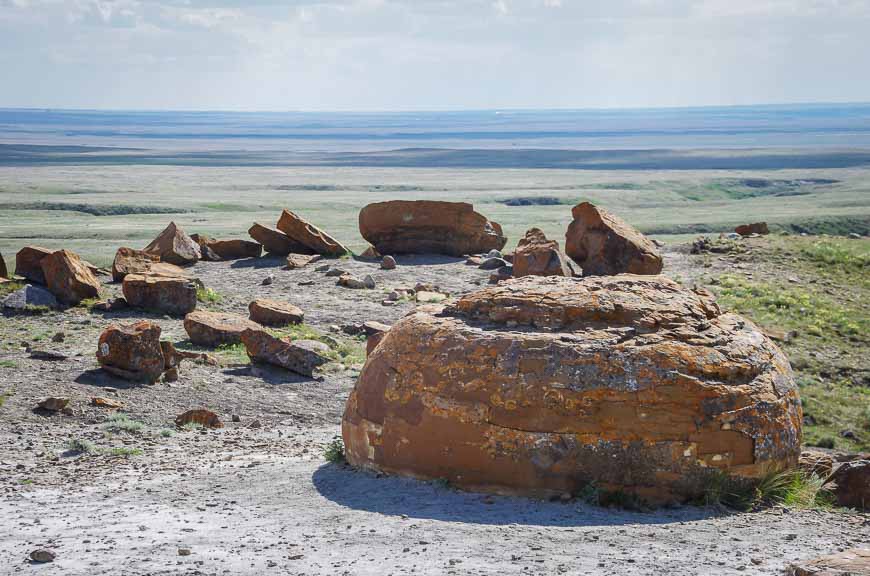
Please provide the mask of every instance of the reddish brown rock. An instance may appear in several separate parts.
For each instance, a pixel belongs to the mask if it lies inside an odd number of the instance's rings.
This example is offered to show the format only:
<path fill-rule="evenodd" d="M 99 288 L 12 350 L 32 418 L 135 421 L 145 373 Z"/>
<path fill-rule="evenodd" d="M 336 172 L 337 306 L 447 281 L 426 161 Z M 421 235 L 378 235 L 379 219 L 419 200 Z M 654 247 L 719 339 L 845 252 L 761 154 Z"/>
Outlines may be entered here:
<path fill-rule="evenodd" d="M 247 329 L 261 329 L 260 325 L 239 315 L 230 313 L 205 311 L 199 310 L 190 313 L 185 316 L 184 327 L 189 336 L 191 342 L 198 345 L 212 347 L 228 344 L 236 344 L 241 342 L 241 333 Z"/>
<path fill-rule="evenodd" d="M 380 259 L 382 256 L 377 250 L 374 246 L 369 245 L 359 256 L 360 258 L 365 259 Z"/>
<path fill-rule="evenodd" d="M 507 243 L 500 225 L 475 212 L 471 204 L 460 202 L 422 201 L 403 201 L 398 200 L 369 204 L 359 213 L 359 227 L 361 235 L 382 254 L 433 253 L 455 256 L 488 252 L 493 249 L 500 250 Z"/>
<path fill-rule="evenodd" d="M 547 239 L 544 233 L 538 228 L 529 229 L 519 242 L 513 258 L 513 276 L 520 277 L 531 275 L 544 276 L 564 276 L 569 277 L 573 275 L 565 255 L 560 249 L 558 242 Z"/>
<path fill-rule="evenodd" d="M 834 492 L 838 505 L 861 510 L 870 510 L 870 460 L 857 460 L 841 464 L 830 477 L 828 487 Z"/>
<path fill-rule="evenodd" d="M 213 255 L 214 254 L 218 260 L 235 260 L 249 258 L 260 258 L 262 251 L 262 244 L 241 239 L 223 240 L 218 240 L 205 235 L 193 234 L 190 236 L 200 247 L 201 251 L 205 248 L 209 249 Z"/>
<path fill-rule="evenodd" d="M 265 250 L 270 254 L 284 256 L 291 253 L 308 254 L 316 253 L 306 246 L 300 243 L 295 241 L 282 232 L 273 228 L 262 225 L 258 223 L 254 223 L 252 227 L 248 230 L 249 235 L 262 245 Z"/>
<path fill-rule="evenodd" d="M 585 201 L 572 209 L 574 219 L 567 230 L 566 237 L 565 252 L 582 267 L 583 274 L 595 276 L 625 273 L 649 275 L 659 274 L 663 266 L 662 259 L 655 245 L 637 230 L 614 215 Z"/>
<path fill-rule="evenodd" d="M 161 328 L 156 324 L 148 321 L 140 321 L 129 325 L 111 325 L 100 335 L 97 353 L 97 359 L 104 370 L 128 380 L 151 383 L 156 382 L 165 370 L 165 360 L 160 341 Z"/>
<path fill-rule="evenodd" d="M 101 285 L 99 281 L 77 254 L 67 250 L 59 250 L 43 258 L 40 263 L 45 280 L 46 287 L 53 293 L 58 300 L 68 304 L 77 304 L 83 300 L 99 296 Z"/>
<path fill-rule="evenodd" d="M 814 475 L 826 480 L 831 474 L 834 466 L 834 461 L 831 455 L 825 452 L 810 449 L 802 451 L 799 458 L 798 467 L 804 472 L 809 475 Z"/>
<path fill-rule="evenodd" d="M 286 261 L 288 269 L 298 269 L 321 260 L 322 256 L 316 254 L 314 255 L 292 253 L 287 256 Z"/>
<path fill-rule="evenodd" d="M 262 325 L 271 326 L 285 326 L 291 324 L 296 324 L 304 322 L 304 312 L 298 307 L 288 303 L 265 299 L 253 300 L 249 305 L 249 312 L 251 320 Z"/>
<path fill-rule="evenodd" d="M 316 369 L 329 361 L 328 354 L 330 349 L 327 345 L 321 342 L 310 340 L 292 340 L 288 338 L 275 338 L 263 330 L 245 330 L 240 337 L 246 348 L 247 354 L 252 361 L 265 363 L 281 367 L 299 374 L 311 377 Z"/>
<path fill-rule="evenodd" d="M 749 236 L 753 234 L 766 235 L 770 233 L 766 222 L 757 222 L 738 226 L 734 229 L 736 233 L 742 236 Z"/>
<path fill-rule="evenodd" d="M 18 276 L 22 276 L 26 279 L 39 284 L 45 284 L 45 279 L 41 264 L 41 260 L 53 252 L 45 248 L 34 246 L 27 246 L 19 250 L 16 256 L 16 265 L 15 272 Z"/>
<path fill-rule="evenodd" d="M 91 400 L 92 405 L 102 408 L 113 409 L 122 409 L 125 407 L 123 403 L 117 400 L 103 397 L 93 397 Z"/>
<path fill-rule="evenodd" d="M 315 253 L 325 256 L 337 257 L 349 253 L 348 249 L 324 231 L 309 223 L 294 213 L 285 209 L 282 213 L 276 227 L 283 232 L 291 239 L 305 246 Z"/>
<path fill-rule="evenodd" d="M 197 424 L 204 427 L 213 429 L 222 428 L 223 424 L 214 412 L 204 409 L 197 409 L 193 410 L 189 410 L 178 416 L 175 421 L 176 427 L 182 427 L 188 424 Z"/>
<path fill-rule="evenodd" d="M 363 331 L 367 337 L 366 342 L 366 355 L 369 356 L 383 339 L 390 328 L 390 326 L 374 321 L 368 321 L 363 324 Z"/>
<path fill-rule="evenodd" d="M 790 564 L 786 570 L 787 576 L 870 576 L 870 548 L 855 548 L 829 555 Z"/>
<path fill-rule="evenodd" d="M 9 275 L 5 261 L 1 252 L 0 255 L 0 278 L 9 279 L 10 275 Z"/>
<path fill-rule="evenodd" d="M 182 278 L 187 278 L 191 276 L 189 272 L 182 268 L 173 264 L 161 262 L 159 256 L 144 251 L 122 247 L 117 250 L 113 263 L 112 270 L 113 280 L 117 282 L 123 281 L 124 277 L 128 274 Z"/>
<path fill-rule="evenodd" d="M 145 247 L 144 251 L 158 256 L 160 261 L 181 266 L 197 263 L 201 256 L 201 251 L 199 245 L 179 227 L 172 221 L 149 245 Z"/>
<path fill-rule="evenodd" d="M 546 496 L 580 492 L 593 481 L 600 489 L 626 491 L 653 502 L 689 499 L 702 493 L 710 469 L 744 477 L 760 477 L 772 468 L 795 466 L 800 452 L 801 407 L 790 366 L 784 354 L 751 323 L 737 315 L 723 314 L 708 296 L 690 291 L 663 277 L 622 275 L 614 277 L 576 278 L 529 276 L 469 294 L 452 306 L 416 310 L 392 326 L 369 357 L 348 400 L 343 420 L 343 435 L 348 461 L 357 466 L 425 478 L 443 478 L 468 489 Z"/>
<path fill-rule="evenodd" d="M 37 408 L 51 412 L 58 412 L 64 410 L 70 402 L 70 399 L 65 397 L 48 397 L 38 403 Z"/>
<path fill-rule="evenodd" d="M 184 315 L 196 309 L 197 300 L 196 296 L 197 290 L 196 285 L 187 278 L 177 278 L 157 276 L 146 276 L 134 274 L 129 274 L 124 278 L 122 289 L 124 297 L 130 306 L 143 308 L 167 313 L 174 315 Z"/>

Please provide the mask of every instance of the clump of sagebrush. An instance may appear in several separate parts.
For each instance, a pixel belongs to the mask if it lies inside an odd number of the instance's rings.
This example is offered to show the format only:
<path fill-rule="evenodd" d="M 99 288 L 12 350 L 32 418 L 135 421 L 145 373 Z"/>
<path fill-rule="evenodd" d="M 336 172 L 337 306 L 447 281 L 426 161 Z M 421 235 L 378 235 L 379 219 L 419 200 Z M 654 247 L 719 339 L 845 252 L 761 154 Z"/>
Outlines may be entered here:
<path fill-rule="evenodd" d="M 199 287 L 197 289 L 197 298 L 198 302 L 215 304 L 221 302 L 223 298 L 218 292 L 211 288 Z"/>
<path fill-rule="evenodd" d="M 77 438 L 69 439 L 65 445 L 66 451 L 71 454 L 84 454 L 93 453 L 96 449 L 94 444 L 89 440 Z"/>
<path fill-rule="evenodd" d="M 106 454 L 112 456 L 126 457 L 137 456 L 142 455 L 142 450 L 138 448 L 120 447 L 113 447 L 104 452 Z"/>
<path fill-rule="evenodd" d="M 160 436 L 164 438 L 168 438 L 171 437 L 175 435 L 175 431 L 171 429 L 167 428 L 164 428 L 159 431 Z"/>
<path fill-rule="evenodd" d="M 127 414 L 121 413 L 115 413 L 107 418 L 103 426 L 107 430 L 111 432 L 121 432 L 119 431 L 134 433 L 140 432 L 144 429 L 145 425 L 141 422 L 131 419 Z"/>
<path fill-rule="evenodd" d="M 342 464 L 346 462 L 346 459 L 343 441 L 340 436 L 335 436 L 327 445 L 324 451 L 324 456 L 327 461 L 336 464 Z"/>
<path fill-rule="evenodd" d="M 824 479 L 814 474 L 799 469 L 769 472 L 759 479 L 749 479 L 732 476 L 722 471 L 709 471 L 702 480 L 702 494 L 692 502 L 697 505 L 724 507 L 739 510 L 747 510 L 777 505 L 798 508 L 823 508 L 831 506 L 833 501 L 832 496 L 824 487 Z"/>

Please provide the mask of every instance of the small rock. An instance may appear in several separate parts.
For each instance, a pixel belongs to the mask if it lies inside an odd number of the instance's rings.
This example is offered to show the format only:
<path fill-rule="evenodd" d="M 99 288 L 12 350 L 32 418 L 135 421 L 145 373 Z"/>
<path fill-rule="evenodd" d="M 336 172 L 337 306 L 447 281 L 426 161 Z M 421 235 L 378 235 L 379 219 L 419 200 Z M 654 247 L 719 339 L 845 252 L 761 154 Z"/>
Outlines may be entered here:
<path fill-rule="evenodd" d="M 241 422 L 241 417 L 237 414 L 233 414 L 231 417 L 231 421 L 235 423 L 237 423 Z"/>
<path fill-rule="evenodd" d="M 502 254 L 499 250 L 495 249 L 491 249 L 487 254 L 487 258 L 502 258 Z"/>
<path fill-rule="evenodd" d="M 366 275 L 363 279 L 363 283 L 366 289 L 373 289 L 377 286 L 376 285 L 375 281 L 371 275 Z"/>
<path fill-rule="evenodd" d="M 178 416 L 175 420 L 176 426 L 181 427 L 189 423 L 196 423 L 207 428 L 222 428 L 223 426 L 218 417 L 215 413 L 205 409 L 197 409 L 193 410 L 189 410 Z"/>
<path fill-rule="evenodd" d="M 257 429 L 262 428 L 262 424 L 260 420 L 256 419 L 255 418 L 248 426 L 248 428 L 255 429 Z"/>
<path fill-rule="evenodd" d="M 274 280 L 274 276 L 272 275 L 268 275 L 262 280 L 261 285 L 266 286 L 273 284 Z"/>
<path fill-rule="evenodd" d="M 314 270 L 317 272 L 326 272 L 330 270 L 330 265 L 328 264 L 322 264 L 324 265 L 317 266 Z"/>
<path fill-rule="evenodd" d="M 381 268 L 385 270 L 391 270 L 396 268 L 396 261 L 394 257 L 388 255 L 384 256 L 381 262 Z"/>
<path fill-rule="evenodd" d="M 348 273 L 344 270 L 336 267 L 337 268 L 330 268 L 327 270 L 325 275 L 328 277 L 339 277 Z"/>
<path fill-rule="evenodd" d="M 478 267 L 482 270 L 494 270 L 508 265 L 508 263 L 503 259 L 499 257 L 494 258 L 488 258 L 483 261 Z"/>
<path fill-rule="evenodd" d="M 52 412 L 57 412 L 63 410 L 69 404 L 70 400 L 69 398 L 61 397 L 49 397 L 38 403 L 37 407 Z"/>
<path fill-rule="evenodd" d="M 52 338 L 52 342 L 59 343 L 64 341 L 65 339 L 65 333 L 63 332 L 56 332 Z"/>
<path fill-rule="evenodd" d="M 49 563 L 54 561 L 56 557 L 55 553 L 49 550 L 45 549 L 38 549 L 31 552 L 29 556 L 33 562 L 42 563 Z"/>
<path fill-rule="evenodd" d="M 186 548 L 178 548 L 177 552 L 178 556 L 188 556 L 192 553 L 190 549 Z"/>

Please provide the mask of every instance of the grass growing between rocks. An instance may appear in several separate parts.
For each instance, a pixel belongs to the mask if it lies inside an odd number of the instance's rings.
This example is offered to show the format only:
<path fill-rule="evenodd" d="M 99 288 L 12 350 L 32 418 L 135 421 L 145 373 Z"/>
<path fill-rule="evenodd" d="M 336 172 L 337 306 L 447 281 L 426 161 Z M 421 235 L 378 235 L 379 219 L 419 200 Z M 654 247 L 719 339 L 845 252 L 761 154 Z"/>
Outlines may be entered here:
<path fill-rule="evenodd" d="M 834 501 L 831 493 L 823 487 L 824 479 L 814 474 L 809 474 L 801 470 L 772 471 L 756 481 L 730 476 L 720 471 L 711 472 L 704 480 L 704 494 L 694 504 L 708 506 L 721 506 L 742 511 L 778 505 L 799 509 L 820 508 L 830 508 Z"/>
<path fill-rule="evenodd" d="M 346 367 L 361 366 L 365 361 L 365 340 L 359 338 L 339 339 L 324 333 L 317 329 L 303 323 L 288 326 L 283 328 L 269 330 L 273 336 L 281 338 L 288 337 L 292 340 L 314 340 L 326 344 L 331 349 L 326 355 L 329 359 Z"/>
<path fill-rule="evenodd" d="M 207 304 L 215 304 L 219 303 L 223 300 L 223 296 L 213 289 L 212 288 L 198 287 L 196 295 L 199 302 Z"/>
<path fill-rule="evenodd" d="M 226 344 L 219 346 L 215 349 L 216 354 L 220 357 L 222 363 L 233 365 L 242 364 L 248 364 L 250 361 L 245 346 L 241 343 L 235 344 Z"/>
<path fill-rule="evenodd" d="M 328 444 L 324 451 L 324 456 L 327 461 L 334 464 L 345 464 L 346 459 L 343 441 L 340 436 L 335 436 Z"/>
<path fill-rule="evenodd" d="M 103 428 L 110 432 L 120 432 L 137 433 L 141 432 L 145 429 L 145 425 L 141 422 L 131 419 L 128 415 L 121 413 L 116 413 L 109 416 L 103 426 Z"/>

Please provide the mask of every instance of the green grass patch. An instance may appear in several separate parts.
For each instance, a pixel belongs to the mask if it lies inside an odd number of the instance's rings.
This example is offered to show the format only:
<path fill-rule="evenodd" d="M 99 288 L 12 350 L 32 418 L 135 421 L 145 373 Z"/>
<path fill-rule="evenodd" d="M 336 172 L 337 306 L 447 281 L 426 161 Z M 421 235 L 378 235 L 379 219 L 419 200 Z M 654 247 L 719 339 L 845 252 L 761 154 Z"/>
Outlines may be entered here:
<path fill-rule="evenodd" d="M 15 361 L 11 360 L 0 360 L 0 368 L 15 368 L 17 365 Z"/>
<path fill-rule="evenodd" d="M 218 346 L 215 350 L 216 353 L 224 363 L 233 364 L 245 364 L 250 362 L 249 358 L 247 354 L 246 347 L 241 343 L 235 344 L 225 344 Z"/>
<path fill-rule="evenodd" d="M 96 447 L 93 442 L 85 439 L 73 438 L 66 442 L 65 447 L 66 451 L 72 454 L 88 454 L 96 452 Z"/>
<path fill-rule="evenodd" d="M 159 435 L 164 438 L 168 438 L 173 436 L 175 435 L 175 431 L 171 429 L 167 428 L 166 428 L 159 430 Z"/>
<path fill-rule="evenodd" d="M 325 355 L 331 360 L 348 367 L 363 364 L 365 360 L 365 339 L 361 336 L 350 339 L 337 339 L 305 324 L 295 324 L 283 328 L 268 330 L 273 336 L 281 338 L 288 337 L 292 340 L 313 340 L 321 342 L 329 346 L 331 350 Z"/>
<path fill-rule="evenodd" d="M 326 447 L 324 451 L 324 456 L 327 461 L 336 464 L 342 464 L 346 462 L 346 459 L 343 441 L 340 436 L 335 436 Z"/>
<path fill-rule="evenodd" d="M 776 505 L 780 505 L 798 509 L 821 508 L 831 507 L 833 502 L 832 495 L 823 487 L 824 479 L 800 470 L 772 471 L 759 479 L 749 479 L 732 476 L 718 470 L 708 472 L 703 481 L 703 491 L 701 496 L 692 503 L 697 505 L 712 506 L 722 506 L 738 510 L 747 510 Z"/>
<path fill-rule="evenodd" d="M 216 304 L 221 302 L 224 298 L 219 293 L 211 288 L 199 287 L 197 289 L 197 300 L 200 302 L 210 304 Z"/>
<path fill-rule="evenodd" d="M 861 451 L 870 449 L 870 388 L 850 385 L 844 380 L 821 381 L 815 377 L 807 375 L 800 375 L 797 380 L 800 390 L 806 424 L 804 428 L 804 441 L 806 445 L 827 448 L 834 448 L 850 451 Z M 844 436 L 843 431 L 850 431 L 854 434 Z"/>
<path fill-rule="evenodd" d="M 11 393 L 5 392 L 4 393 L 0 393 L 0 407 L 1 409 L 4 405 L 6 400 L 11 397 Z"/>
<path fill-rule="evenodd" d="M 0 284 L 0 299 L 4 298 L 10 294 L 17 291 L 25 286 L 25 284 L 17 281 L 11 281 Z"/>
<path fill-rule="evenodd" d="M 127 414 L 121 413 L 116 413 L 109 416 L 103 424 L 103 428 L 111 432 L 121 432 L 138 433 L 145 429 L 145 424 L 141 422 L 131 419 Z"/>

